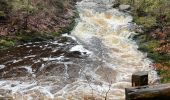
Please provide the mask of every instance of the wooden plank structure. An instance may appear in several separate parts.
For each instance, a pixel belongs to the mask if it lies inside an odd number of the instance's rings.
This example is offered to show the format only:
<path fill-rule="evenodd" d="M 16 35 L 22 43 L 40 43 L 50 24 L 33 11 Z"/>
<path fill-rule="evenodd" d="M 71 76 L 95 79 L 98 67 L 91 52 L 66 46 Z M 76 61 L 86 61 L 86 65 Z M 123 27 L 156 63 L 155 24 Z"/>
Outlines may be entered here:
<path fill-rule="evenodd" d="M 126 96 L 126 100 L 170 100 L 170 84 L 162 84 L 160 85 L 146 86 L 138 87 L 126 88 L 125 90 Z"/>
<path fill-rule="evenodd" d="M 156 85 L 148 86 L 148 76 L 147 72 L 136 72 L 138 73 L 134 73 L 132 76 L 132 86 L 136 86 L 137 87 L 126 88 L 125 90 L 126 100 L 170 100 L 170 84 L 164 84 Z M 145 85 L 147 86 L 144 86 Z"/>

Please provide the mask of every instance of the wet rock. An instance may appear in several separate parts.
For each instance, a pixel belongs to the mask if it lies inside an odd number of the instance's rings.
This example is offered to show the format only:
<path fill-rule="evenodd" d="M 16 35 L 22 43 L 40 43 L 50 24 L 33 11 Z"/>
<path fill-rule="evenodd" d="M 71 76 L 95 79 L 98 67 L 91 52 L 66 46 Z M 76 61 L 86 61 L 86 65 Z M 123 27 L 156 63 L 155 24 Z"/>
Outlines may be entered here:
<path fill-rule="evenodd" d="M 123 5 L 119 5 L 119 9 L 124 11 L 125 10 L 130 10 L 130 5 L 125 5 L 121 4 Z"/>
<path fill-rule="evenodd" d="M 120 3 L 120 2 L 121 1 L 117 0 L 115 1 L 114 2 L 114 3 L 112 7 L 115 8 L 119 7 Z"/>
<path fill-rule="evenodd" d="M 45 66 L 47 67 L 43 70 L 45 73 L 49 73 L 51 75 L 63 76 L 64 74 L 65 68 L 64 64 L 50 64 Z"/>
<path fill-rule="evenodd" d="M 17 85 L 15 84 L 11 84 L 11 87 L 15 87 Z"/>
<path fill-rule="evenodd" d="M 5 65 L 0 65 L 0 69 L 1 69 L 5 68 Z"/>
<path fill-rule="evenodd" d="M 81 57 L 81 52 L 77 51 L 71 51 L 73 52 L 69 52 L 65 55 L 68 57 L 72 57 L 79 58 Z"/>
<path fill-rule="evenodd" d="M 13 100 L 12 97 L 9 96 L 10 93 L 11 95 L 11 91 L 9 90 L 0 89 L 0 100 Z"/>
<path fill-rule="evenodd" d="M 69 76 L 69 78 L 78 78 L 79 77 L 79 73 L 81 69 L 81 67 L 77 65 L 71 64 L 67 65 L 68 67 L 67 72 Z"/>
<path fill-rule="evenodd" d="M 0 89 L 0 94 L 2 95 L 11 93 L 11 91 L 9 90 Z"/>

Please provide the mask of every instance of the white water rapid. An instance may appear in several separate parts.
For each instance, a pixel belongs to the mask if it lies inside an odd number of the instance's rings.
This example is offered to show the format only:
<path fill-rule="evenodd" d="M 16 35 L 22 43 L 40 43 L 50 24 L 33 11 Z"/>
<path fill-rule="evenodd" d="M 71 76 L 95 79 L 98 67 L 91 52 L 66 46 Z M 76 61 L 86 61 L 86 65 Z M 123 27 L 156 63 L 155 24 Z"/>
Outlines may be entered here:
<path fill-rule="evenodd" d="M 136 43 L 132 40 L 132 36 L 136 34 L 131 28 L 132 24 L 132 18 L 128 13 L 122 12 L 117 9 L 111 8 L 115 0 L 83 0 L 77 3 L 77 7 L 79 14 L 80 18 L 77 19 L 77 24 L 73 31 L 72 31 L 71 35 L 63 35 L 63 37 L 67 37 L 72 39 L 72 40 L 76 41 L 75 45 L 69 48 L 68 52 L 80 52 L 78 58 L 70 58 L 62 54 L 56 57 L 48 56 L 50 57 L 43 57 L 39 60 L 35 60 L 36 63 L 41 61 L 44 62 L 48 61 L 49 63 L 41 64 L 39 71 L 47 74 L 36 73 L 30 66 L 33 65 L 23 66 L 21 68 L 25 68 L 30 75 L 31 73 L 31 78 L 27 77 L 13 78 L 0 80 L 0 89 L 7 91 L 6 95 L 11 97 L 17 100 L 124 100 L 125 96 L 124 89 L 131 86 L 131 77 L 132 73 L 139 71 L 148 71 L 149 75 L 149 83 L 153 84 L 158 77 L 152 66 L 152 62 L 148 59 L 144 53 L 138 51 L 138 47 Z M 54 45 L 62 46 L 67 45 L 72 45 L 71 41 L 64 44 L 55 41 L 49 44 Z M 37 55 L 30 55 L 32 56 L 27 56 L 27 58 L 35 58 Z M 52 52 L 56 52 L 58 50 L 56 46 Z M 15 63 L 21 61 L 22 59 L 18 60 L 15 60 Z M 5 68 L 5 64 L 0 66 L 3 66 L 0 68 Z M 46 48 L 50 45 L 46 45 L 45 48 Z"/>

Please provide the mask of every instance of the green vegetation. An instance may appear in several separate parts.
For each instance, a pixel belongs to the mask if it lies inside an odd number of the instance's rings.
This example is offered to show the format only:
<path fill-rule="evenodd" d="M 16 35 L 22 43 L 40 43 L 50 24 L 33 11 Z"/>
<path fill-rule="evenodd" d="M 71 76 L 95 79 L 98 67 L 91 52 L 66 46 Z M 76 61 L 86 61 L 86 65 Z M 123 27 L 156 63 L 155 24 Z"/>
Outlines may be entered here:
<path fill-rule="evenodd" d="M 0 16 L 3 16 L 4 18 L 5 14 L 4 11 L 0 11 Z"/>
<path fill-rule="evenodd" d="M 137 24 L 145 26 L 147 28 L 149 28 L 155 26 L 159 23 L 157 19 L 160 15 L 164 15 L 168 18 L 166 19 L 170 19 L 170 1 L 168 0 L 120 0 L 120 3 L 126 4 L 130 4 L 132 7 L 132 12 L 134 13 L 132 13 L 134 17 L 134 20 Z"/>
<path fill-rule="evenodd" d="M 76 23 L 73 17 L 72 19 L 72 23 L 71 21 L 70 25 L 68 25 L 64 28 L 62 28 L 59 32 L 60 34 L 65 33 L 70 33 L 71 29 L 72 31 L 73 29 L 76 24 Z"/>
<path fill-rule="evenodd" d="M 16 41 L 9 38 L 4 38 L 0 37 L 0 49 L 4 49 L 15 45 L 16 43 Z"/>
<path fill-rule="evenodd" d="M 16 44 L 25 42 L 44 41 L 49 39 L 53 39 L 63 33 L 68 33 L 74 28 L 75 24 L 75 18 L 77 17 L 76 10 L 74 5 L 75 5 L 76 0 L 49 0 L 51 1 L 43 0 L 0 0 L 0 28 L 1 44 L 1 48 L 5 47 L 4 48 L 12 46 Z M 16 43 L 12 43 L 14 39 Z M 16 38 L 11 38 L 11 37 L 15 37 Z M 5 38 L 8 37 L 8 39 Z"/>
<path fill-rule="evenodd" d="M 151 27 L 156 25 L 156 18 L 152 16 L 146 16 L 144 17 L 136 17 L 134 18 L 135 22 L 139 25 L 142 25 L 147 28 Z M 147 22 L 146 20 L 147 18 Z"/>
<path fill-rule="evenodd" d="M 148 57 L 152 59 L 153 59 L 155 68 L 158 70 L 158 74 L 159 74 L 161 78 L 161 82 L 164 83 L 170 82 L 170 49 L 169 51 L 170 45 L 169 46 L 170 42 L 170 0 L 117 0 L 121 3 L 119 4 L 127 4 L 131 5 L 131 10 L 132 14 L 134 17 L 134 22 L 138 24 L 138 25 L 142 25 L 144 30 L 145 30 L 144 33 L 141 33 L 135 36 L 134 38 L 137 42 L 139 46 L 139 50 L 143 51 L 148 53 Z"/>
<path fill-rule="evenodd" d="M 158 41 L 154 40 L 150 41 L 145 42 L 145 44 L 141 44 L 140 49 L 142 49 L 144 51 L 154 52 L 153 51 L 154 48 L 159 46 L 159 45 Z"/>
<path fill-rule="evenodd" d="M 17 35 L 13 37 L 7 37 L 1 36 L 0 39 L 0 49 L 6 49 L 12 46 L 14 46 L 21 43 L 21 44 L 24 43 L 33 42 L 42 41 L 46 41 L 54 39 L 54 37 L 56 37 L 60 35 L 59 33 L 54 32 L 52 33 L 45 33 L 41 34 L 37 33 L 25 34 L 17 33 Z"/>
<path fill-rule="evenodd" d="M 10 2 L 9 4 L 9 0 L 0 0 L 0 25 L 2 21 L 4 22 L 8 19 L 7 16 L 11 10 L 12 8 L 12 6 Z M 0 31 L 1 32 L 1 29 Z M 1 34 L 2 33 L 0 33 L 0 34 Z"/>
<path fill-rule="evenodd" d="M 12 1 L 14 0 L 0 0 L 0 11 L 8 12 L 12 7 L 11 2 Z"/>
<path fill-rule="evenodd" d="M 170 81 L 169 75 L 170 75 L 169 71 L 164 70 L 160 70 L 159 69 L 158 74 L 160 74 L 162 78 L 161 82 L 164 83 L 169 83 Z"/>
<path fill-rule="evenodd" d="M 51 33 L 51 35 L 48 34 L 48 36 L 44 34 L 41 34 L 33 33 L 31 34 L 21 34 L 17 35 L 17 41 L 19 41 L 21 43 L 33 42 L 40 41 L 45 41 L 51 39 L 55 38 L 54 37 L 52 37 L 56 35 Z"/>

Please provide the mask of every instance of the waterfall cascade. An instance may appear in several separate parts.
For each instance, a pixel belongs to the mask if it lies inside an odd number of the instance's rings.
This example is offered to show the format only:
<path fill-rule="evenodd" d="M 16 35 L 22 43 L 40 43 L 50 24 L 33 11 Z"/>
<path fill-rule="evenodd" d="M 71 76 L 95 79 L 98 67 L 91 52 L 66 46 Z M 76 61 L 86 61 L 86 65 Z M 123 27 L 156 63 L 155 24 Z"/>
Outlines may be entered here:
<path fill-rule="evenodd" d="M 124 89 L 131 86 L 131 77 L 132 73 L 139 71 L 148 71 L 149 75 L 149 82 L 152 83 L 157 79 L 157 75 L 152 66 L 152 62 L 148 59 L 144 53 L 138 51 L 138 47 L 133 39 L 132 41 L 132 36 L 136 34 L 132 29 L 131 26 L 133 26 L 132 22 L 132 18 L 128 13 L 122 12 L 117 9 L 111 8 L 115 0 L 84 0 L 77 3 L 77 7 L 79 14 L 80 18 L 77 19 L 77 24 L 71 34 L 72 35 L 66 35 L 66 34 L 52 42 L 34 43 L 30 43 L 18 46 L 11 50 L 5 52 L 0 60 L 1 65 L 0 66 L 1 73 L 0 74 L 2 78 L 0 81 L 0 89 L 2 89 L 6 92 L 6 96 L 12 97 L 17 100 L 103 100 L 107 97 L 107 100 L 124 100 L 125 96 Z"/>

